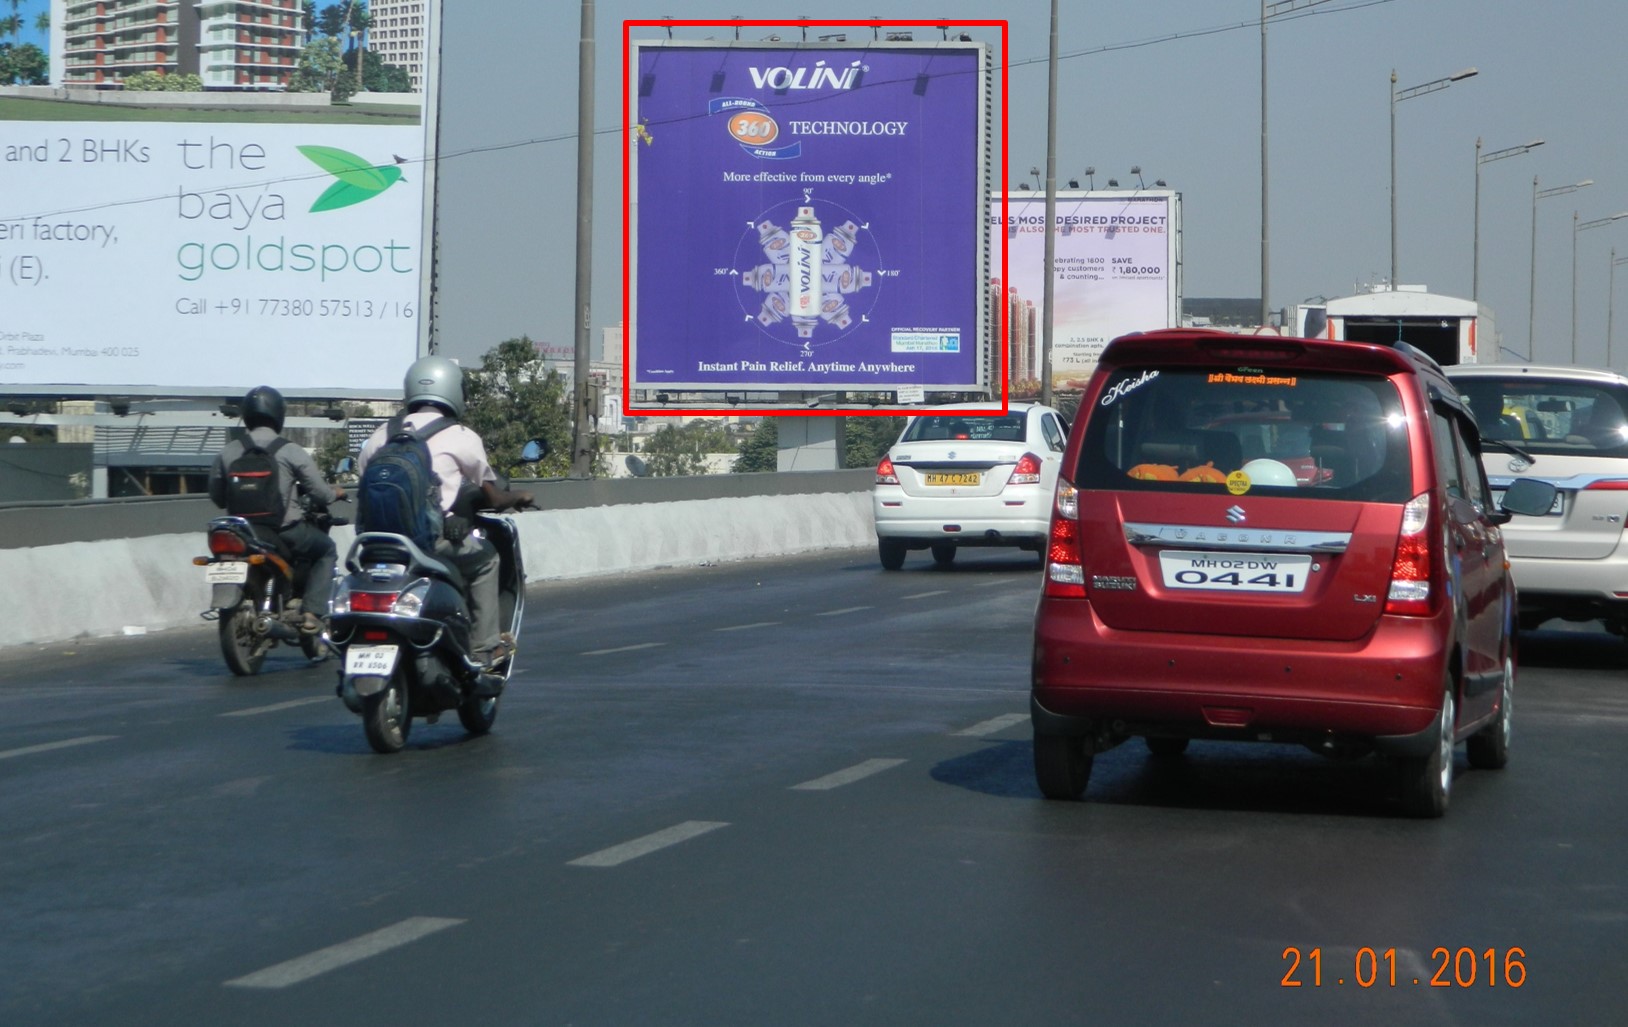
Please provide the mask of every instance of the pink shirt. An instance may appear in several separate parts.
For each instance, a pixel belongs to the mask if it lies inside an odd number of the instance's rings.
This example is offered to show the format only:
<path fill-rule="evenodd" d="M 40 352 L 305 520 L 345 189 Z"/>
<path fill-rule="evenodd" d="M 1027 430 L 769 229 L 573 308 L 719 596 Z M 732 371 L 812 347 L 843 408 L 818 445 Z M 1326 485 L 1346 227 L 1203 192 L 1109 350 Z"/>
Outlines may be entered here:
<path fill-rule="evenodd" d="M 441 504 L 444 513 L 449 513 L 464 480 L 476 485 L 498 481 L 495 472 L 489 464 L 483 443 L 478 433 L 461 424 L 454 424 L 431 437 L 427 443 L 432 459 L 433 468 L 441 482 Z M 376 430 L 363 446 L 358 456 L 357 473 L 361 474 L 371 456 L 386 440 L 387 424 Z M 421 429 L 444 415 L 437 408 L 427 407 L 407 415 L 406 423 L 409 428 Z"/>

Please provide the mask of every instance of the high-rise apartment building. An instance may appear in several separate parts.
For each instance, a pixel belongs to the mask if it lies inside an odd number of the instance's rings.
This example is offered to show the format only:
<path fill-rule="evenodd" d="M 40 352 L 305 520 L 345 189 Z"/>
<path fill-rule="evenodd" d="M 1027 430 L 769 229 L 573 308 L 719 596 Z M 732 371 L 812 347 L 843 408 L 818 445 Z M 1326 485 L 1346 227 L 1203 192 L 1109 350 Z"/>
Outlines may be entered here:
<path fill-rule="evenodd" d="M 376 52 L 384 63 L 407 69 L 413 92 L 422 92 L 424 85 L 426 0 L 373 0 L 370 5 L 371 21 L 367 34 L 367 47 Z"/>
<path fill-rule="evenodd" d="M 304 44 L 301 0 L 59 0 L 63 29 L 63 85 L 114 88 L 128 76 L 141 72 L 199 75 L 206 89 L 251 90 L 281 90 L 286 88 Z"/>

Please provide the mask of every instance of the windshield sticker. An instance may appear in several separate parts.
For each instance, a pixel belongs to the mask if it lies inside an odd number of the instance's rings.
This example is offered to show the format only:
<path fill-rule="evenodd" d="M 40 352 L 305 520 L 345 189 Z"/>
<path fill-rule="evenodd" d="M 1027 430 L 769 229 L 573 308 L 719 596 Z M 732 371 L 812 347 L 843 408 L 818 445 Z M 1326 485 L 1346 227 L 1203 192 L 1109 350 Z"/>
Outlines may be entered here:
<path fill-rule="evenodd" d="M 1225 480 L 1228 491 L 1233 495 L 1242 495 L 1248 492 L 1251 486 L 1251 481 L 1248 475 L 1241 470 L 1236 470 L 1227 475 Z"/>
<path fill-rule="evenodd" d="M 1247 375 L 1222 372 L 1207 374 L 1207 384 L 1222 384 L 1297 387 L 1297 378 L 1292 376 L 1285 377 L 1262 374 L 1256 375 Z"/>
<path fill-rule="evenodd" d="M 1160 372 L 1154 368 L 1143 372 L 1140 377 L 1133 379 L 1128 378 L 1116 383 L 1110 387 L 1100 400 L 1100 405 L 1106 407 L 1110 405 L 1159 376 Z"/>

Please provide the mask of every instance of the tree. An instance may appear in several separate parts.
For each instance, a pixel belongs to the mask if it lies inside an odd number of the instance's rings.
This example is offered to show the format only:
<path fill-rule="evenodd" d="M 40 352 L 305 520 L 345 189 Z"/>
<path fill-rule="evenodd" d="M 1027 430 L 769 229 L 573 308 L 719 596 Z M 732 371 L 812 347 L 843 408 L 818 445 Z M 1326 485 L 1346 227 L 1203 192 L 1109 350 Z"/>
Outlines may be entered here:
<path fill-rule="evenodd" d="M 536 437 L 546 440 L 551 452 L 537 467 L 538 476 L 560 476 L 570 472 L 571 428 L 568 399 L 562 377 L 546 369 L 531 340 L 523 336 L 502 342 L 484 355 L 481 369 L 465 371 L 466 411 L 463 422 L 482 435 L 491 465 L 501 474 L 512 474 L 521 467 L 519 456 L 526 442 Z"/>
<path fill-rule="evenodd" d="M 19 34 L 22 23 L 21 17 L 15 13 L 0 18 L 0 34 L 10 34 L 13 38 L 13 45 L 15 45 Z"/>
<path fill-rule="evenodd" d="M 740 455 L 732 467 L 732 473 L 774 472 L 778 470 L 778 421 L 772 417 L 763 417 L 740 447 Z"/>
<path fill-rule="evenodd" d="M 705 454 L 739 451 L 722 422 L 714 420 L 694 420 L 682 426 L 664 425 L 644 444 L 643 456 L 652 476 L 679 476 L 705 473 L 707 464 Z"/>
<path fill-rule="evenodd" d="M 411 92 L 410 74 L 407 69 L 394 65 L 386 64 L 381 56 L 374 50 L 362 50 L 363 60 L 363 88 L 370 92 Z M 356 56 L 359 51 L 355 48 L 345 51 L 343 59 L 349 74 L 354 74 Z"/>
<path fill-rule="evenodd" d="M 46 9 L 37 14 L 34 25 L 36 30 L 43 34 L 48 34 L 50 29 L 51 23 L 50 10 Z"/>
<path fill-rule="evenodd" d="M 348 97 L 351 93 L 345 92 L 342 99 L 339 95 L 343 84 L 348 81 L 344 75 L 339 41 L 331 36 L 314 40 L 303 48 L 298 59 L 297 65 L 288 87 L 289 92 L 329 92 L 337 101 Z"/>
<path fill-rule="evenodd" d="M 166 74 L 155 71 L 143 71 L 125 77 L 122 81 L 123 88 L 127 91 L 185 91 L 198 92 L 204 90 L 201 78 L 195 74 Z"/>
<path fill-rule="evenodd" d="M 28 43 L 15 46 L 11 43 L 0 43 L 0 84 L 42 85 L 48 83 L 49 60 L 44 52 L 36 44 Z"/>
<path fill-rule="evenodd" d="M 897 439 L 905 424 L 905 419 L 897 417 L 845 417 L 843 425 L 845 437 L 843 466 L 847 468 L 863 468 L 874 467 Z"/>
<path fill-rule="evenodd" d="M 317 28 L 316 0 L 302 0 L 301 25 L 306 43 L 311 42 L 315 36 Z"/>

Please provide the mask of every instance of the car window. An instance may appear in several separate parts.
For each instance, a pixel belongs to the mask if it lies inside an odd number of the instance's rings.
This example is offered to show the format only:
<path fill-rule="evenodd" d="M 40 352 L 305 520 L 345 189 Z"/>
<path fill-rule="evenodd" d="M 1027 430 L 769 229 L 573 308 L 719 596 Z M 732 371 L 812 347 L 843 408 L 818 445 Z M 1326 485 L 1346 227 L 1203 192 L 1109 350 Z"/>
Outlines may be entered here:
<path fill-rule="evenodd" d="M 1050 449 L 1054 451 L 1061 451 L 1065 448 L 1066 436 L 1054 415 L 1047 413 L 1042 420 L 1042 428 L 1045 439 Z"/>
<path fill-rule="evenodd" d="M 1480 511 L 1485 512 L 1488 508 L 1488 492 L 1480 460 L 1469 444 L 1470 430 L 1464 422 L 1455 418 L 1455 433 L 1456 449 L 1465 497 L 1475 504 Z"/>
<path fill-rule="evenodd" d="M 1001 416 L 966 416 L 950 414 L 920 416 L 912 422 L 900 438 L 900 443 L 941 440 L 984 440 L 1021 442 L 1025 440 L 1025 413 L 1020 411 Z"/>
<path fill-rule="evenodd" d="M 1439 409 L 1433 409 L 1431 414 L 1432 440 L 1438 481 L 1449 495 L 1456 498 L 1466 498 L 1452 424 L 1447 414 Z"/>
<path fill-rule="evenodd" d="M 1168 369 L 1133 367 L 1114 370 L 1096 405 L 1089 410 L 1075 481 L 1084 487 L 1187 491 L 1224 490 L 1239 494 L 1256 489 L 1315 498 L 1404 502 L 1411 496 L 1406 422 L 1396 387 L 1382 376 L 1285 373 L 1264 373 L 1255 369 Z"/>
<path fill-rule="evenodd" d="M 1507 377 L 1467 376 L 1453 381 L 1473 414 L 1484 438 L 1510 441 L 1535 454 L 1628 456 L 1628 388 L 1614 383 L 1593 383 L 1524 375 Z"/>

